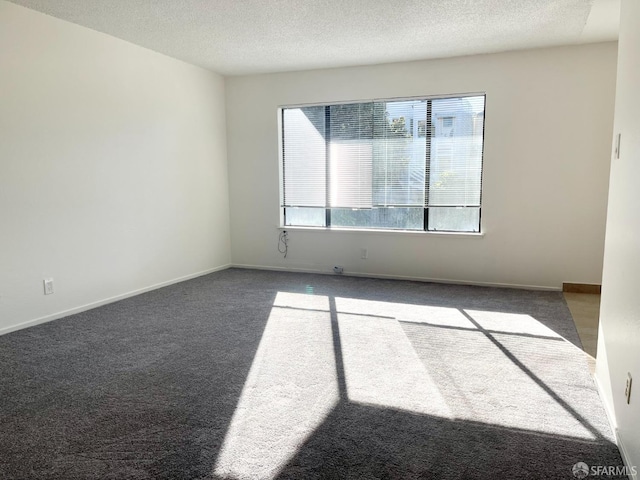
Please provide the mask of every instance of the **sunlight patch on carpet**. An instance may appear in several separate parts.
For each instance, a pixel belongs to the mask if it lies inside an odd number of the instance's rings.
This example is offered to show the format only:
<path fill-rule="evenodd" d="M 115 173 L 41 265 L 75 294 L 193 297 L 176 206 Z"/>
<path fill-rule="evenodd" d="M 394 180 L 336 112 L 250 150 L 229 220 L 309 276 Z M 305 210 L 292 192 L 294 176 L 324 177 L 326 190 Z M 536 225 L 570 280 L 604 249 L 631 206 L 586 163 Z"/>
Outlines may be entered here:
<path fill-rule="evenodd" d="M 587 410 L 593 399 L 590 392 L 580 387 L 587 379 L 583 378 L 584 369 L 577 364 L 584 361 L 583 352 L 578 351 L 572 344 L 530 316 L 482 311 L 469 311 L 470 317 L 478 322 L 475 330 L 440 328 L 431 324 L 404 323 L 403 328 L 417 354 L 434 379 L 456 419 L 464 420 L 591 441 L 597 439 L 602 433 L 585 420 L 589 416 Z"/>
<path fill-rule="evenodd" d="M 347 313 L 372 316 L 380 316 L 402 321 L 413 322 L 427 322 L 438 325 L 445 326 L 465 328 L 474 328 L 474 325 L 456 308 L 432 306 L 375 301 L 351 298 L 335 297 L 336 308 L 338 313 Z"/>
<path fill-rule="evenodd" d="M 279 471 L 297 452 L 308 436 L 322 423 L 339 399 L 330 312 L 273 307 L 256 355 L 216 463 L 215 473 L 226 478 L 275 478 Z M 289 306 L 293 303 L 291 294 L 279 295 L 275 303 Z M 310 305 L 321 306 L 322 297 L 306 296 Z"/>
<path fill-rule="evenodd" d="M 583 372 L 575 363 L 583 361 L 582 353 L 556 332 L 531 316 L 525 314 L 396 303 L 297 293 L 278 292 L 260 344 L 215 467 L 215 473 L 225 478 L 275 478 L 341 400 L 352 404 L 370 405 L 417 414 L 594 442 L 604 436 L 587 421 L 593 392 L 583 390 L 584 378 L 572 378 L 573 372 Z"/>
<path fill-rule="evenodd" d="M 562 337 L 557 333 L 529 315 L 516 313 L 509 313 L 475 310 L 470 310 L 466 309 L 465 312 L 477 322 L 482 329 L 504 333 L 517 333 L 527 335 L 531 335 L 561 339 Z"/>
<path fill-rule="evenodd" d="M 415 351 L 398 321 L 390 319 L 338 313 L 338 319 L 348 399 L 352 402 L 374 405 L 452 419 L 452 413 L 438 388 Z"/>

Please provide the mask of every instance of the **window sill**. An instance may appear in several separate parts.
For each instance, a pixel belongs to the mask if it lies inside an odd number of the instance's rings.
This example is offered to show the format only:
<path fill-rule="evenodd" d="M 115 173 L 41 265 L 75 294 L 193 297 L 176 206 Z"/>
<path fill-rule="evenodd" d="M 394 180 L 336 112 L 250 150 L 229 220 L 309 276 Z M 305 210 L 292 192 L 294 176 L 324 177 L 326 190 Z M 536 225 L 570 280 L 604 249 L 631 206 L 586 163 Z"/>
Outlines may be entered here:
<path fill-rule="evenodd" d="M 483 232 L 459 232 L 437 231 L 396 230 L 378 229 L 350 228 L 330 227 L 331 228 L 323 227 L 286 226 L 279 226 L 275 227 L 280 230 L 295 231 L 320 232 L 323 233 L 331 232 L 350 233 L 364 233 L 390 235 L 405 235 L 428 236 L 464 237 L 473 238 L 482 238 L 486 234 Z"/>

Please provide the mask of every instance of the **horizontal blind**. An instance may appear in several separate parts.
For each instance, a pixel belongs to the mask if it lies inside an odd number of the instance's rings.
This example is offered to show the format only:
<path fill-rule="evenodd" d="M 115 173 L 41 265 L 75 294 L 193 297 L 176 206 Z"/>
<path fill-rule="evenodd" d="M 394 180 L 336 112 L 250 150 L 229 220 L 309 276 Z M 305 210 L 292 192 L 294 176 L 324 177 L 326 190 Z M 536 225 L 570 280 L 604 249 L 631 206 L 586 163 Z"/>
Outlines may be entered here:
<path fill-rule="evenodd" d="M 423 100 L 411 100 L 374 103 L 374 126 L 373 175 L 374 205 L 381 207 L 423 206 L 425 194 L 426 122 L 427 102 Z"/>
<path fill-rule="evenodd" d="M 326 207 L 327 189 L 326 127 L 325 106 L 300 108 L 288 108 L 283 110 L 282 120 L 283 124 L 283 195 L 282 202 L 284 207 Z"/>
<path fill-rule="evenodd" d="M 370 208 L 372 204 L 373 131 L 373 103 L 329 105 L 330 133 L 329 166 L 330 198 L 330 208 Z"/>
<path fill-rule="evenodd" d="M 428 196 L 425 207 L 479 207 L 481 203 L 481 183 L 485 96 L 469 97 L 433 99 L 427 127 L 430 133 L 430 160 L 427 164 L 428 186 Z"/>
<path fill-rule="evenodd" d="M 426 100 L 417 101 L 377 102 L 334 105 L 330 106 L 330 137 L 329 164 L 330 208 L 367 208 L 389 206 L 423 206 L 425 193 L 424 187 L 426 150 L 425 134 L 419 135 L 420 126 L 426 127 Z"/>

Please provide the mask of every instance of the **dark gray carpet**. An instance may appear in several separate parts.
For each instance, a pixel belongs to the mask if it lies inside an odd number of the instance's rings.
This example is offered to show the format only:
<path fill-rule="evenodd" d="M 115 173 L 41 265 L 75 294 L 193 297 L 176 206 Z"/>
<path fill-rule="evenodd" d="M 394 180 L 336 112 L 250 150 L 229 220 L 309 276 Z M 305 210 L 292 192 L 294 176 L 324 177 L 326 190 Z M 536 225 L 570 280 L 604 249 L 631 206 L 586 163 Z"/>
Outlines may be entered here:
<path fill-rule="evenodd" d="M 145 294 L 70 317 L 0 337 L 0 478 L 15 479 L 375 479 L 491 479 L 574 478 L 570 468 L 579 461 L 592 465 L 622 466 L 621 460 L 585 360 L 570 314 L 560 293 L 230 269 Z"/>

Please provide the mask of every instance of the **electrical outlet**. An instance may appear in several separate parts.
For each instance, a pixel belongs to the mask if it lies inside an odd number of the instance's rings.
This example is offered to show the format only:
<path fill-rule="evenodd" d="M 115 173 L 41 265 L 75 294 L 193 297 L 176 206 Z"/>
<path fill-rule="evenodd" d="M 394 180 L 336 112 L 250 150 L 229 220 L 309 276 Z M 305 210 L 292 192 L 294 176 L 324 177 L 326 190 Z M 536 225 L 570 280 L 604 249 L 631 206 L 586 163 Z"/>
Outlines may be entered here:
<path fill-rule="evenodd" d="M 632 382 L 632 378 L 631 373 L 628 373 L 627 380 L 626 378 L 625 395 L 627 403 L 628 405 L 630 402 L 631 392 Z"/>
<path fill-rule="evenodd" d="M 368 257 L 368 250 L 366 248 L 362 248 L 361 251 L 361 259 L 367 259 Z"/>
<path fill-rule="evenodd" d="M 53 278 L 43 279 L 44 289 L 44 293 L 45 295 L 49 295 L 54 293 Z"/>

